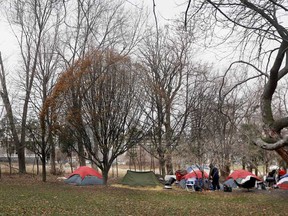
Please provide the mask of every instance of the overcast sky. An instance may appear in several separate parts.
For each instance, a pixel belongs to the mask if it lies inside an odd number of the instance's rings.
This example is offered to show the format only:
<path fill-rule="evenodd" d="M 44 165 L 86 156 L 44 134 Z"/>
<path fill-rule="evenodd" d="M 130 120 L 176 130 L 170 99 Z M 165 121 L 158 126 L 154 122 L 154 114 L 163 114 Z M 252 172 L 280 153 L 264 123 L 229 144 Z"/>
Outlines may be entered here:
<path fill-rule="evenodd" d="M 162 20 L 174 18 L 182 12 L 184 12 L 186 8 L 187 4 L 185 0 L 155 0 L 157 14 L 159 19 L 163 19 Z M 152 12 L 153 9 L 153 0 L 146 0 L 145 2 L 149 7 Z M 129 0 L 132 1 L 134 0 Z"/>
<path fill-rule="evenodd" d="M 5 18 L 0 16 L 0 50 L 2 54 L 2 57 L 5 62 L 5 66 L 10 68 L 10 69 L 14 67 L 15 62 L 19 55 L 18 51 L 18 47 L 16 44 L 16 40 L 14 35 L 13 35 L 9 26 L 5 21 Z M 180 14 L 181 13 L 185 12 L 187 5 L 187 0 L 155 0 L 156 7 L 155 8 L 157 15 L 158 22 L 162 24 L 168 21 L 177 17 L 179 18 Z M 126 0 L 127 4 L 132 6 L 130 7 L 140 7 L 144 2 L 144 6 L 146 5 L 149 11 L 150 15 L 151 21 L 154 22 L 153 9 L 153 0 Z M 215 54 L 210 51 L 204 51 L 206 52 L 201 51 L 201 53 L 204 53 L 205 57 L 204 59 L 214 59 L 206 56 L 215 56 Z M 202 59 L 202 55 L 197 55 L 198 57 Z M 183 19 L 184 22 L 184 16 Z"/>
<path fill-rule="evenodd" d="M 185 8 L 186 4 L 185 3 L 181 5 L 181 3 L 185 2 L 185 0 L 155 0 L 156 7 L 157 17 L 160 22 L 165 22 L 165 20 L 173 19 L 187 8 Z M 15 55 L 15 49 L 17 48 L 15 44 L 16 42 L 15 38 L 11 32 L 11 30 L 7 23 L 5 23 L 4 18 L 0 16 L 0 49 L 3 58 L 10 61 Z M 125 0 L 130 4 L 136 6 L 134 7 L 140 6 L 143 1 L 145 5 L 146 4 L 149 9 L 150 13 L 151 13 L 151 18 L 155 18 L 153 17 L 153 0 Z"/>

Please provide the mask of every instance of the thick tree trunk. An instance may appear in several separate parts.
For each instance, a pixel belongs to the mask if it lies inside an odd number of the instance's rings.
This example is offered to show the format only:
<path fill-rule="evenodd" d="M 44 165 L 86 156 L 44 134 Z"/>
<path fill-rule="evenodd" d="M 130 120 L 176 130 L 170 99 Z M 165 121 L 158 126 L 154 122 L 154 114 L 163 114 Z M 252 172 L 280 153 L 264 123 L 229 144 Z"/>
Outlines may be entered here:
<path fill-rule="evenodd" d="M 18 156 L 18 160 L 19 172 L 20 174 L 25 173 L 26 173 L 25 156 L 25 150 L 24 152 L 25 147 L 24 145 L 19 139 L 15 124 L 14 119 L 12 108 L 9 98 L 9 96 L 6 84 L 6 76 L 2 59 L 1 52 L 0 53 L 0 65 L 1 69 L 0 78 L 2 88 L 0 92 L 2 98 L 9 122 L 9 126 L 10 126 L 13 139 L 16 149 Z"/>
<path fill-rule="evenodd" d="M 165 158 L 166 163 L 166 167 L 167 173 L 168 175 L 172 175 L 174 174 L 173 169 L 172 158 L 172 154 L 170 153 L 166 153 L 166 160 Z"/>
<path fill-rule="evenodd" d="M 225 163 L 223 169 L 220 170 L 221 177 L 222 177 L 226 179 L 226 177 L 228 177 L 230 173 L 230 163 Z"/>
<path fill-rule="evenodd" d="M 108 181 L 108 171 L 104 169 L 102 172 L 103 180 L 104 185 L 107 185 Z"/>
<path fill-rule="evenodd" d="M 287 148 L 283 147 L 280 148 L 276 150 L 275 150 L 287 164 L 288 162 L 288 152 Z"/>
<path fill-rule="evenodd" d="M 166 175 L 165 166 L 165 160 L 163 155 L 161 158 L 160 156 L 159 163 L 159 167 L 160 175 L 164 177 Z"/>
<path fill-rule="evenodd" d="M 57 174 L 56 171 L 56 165 L 55 161 L 56 161 L 55 145 L 52 138 L 52 135 L 50 140 L 49 138 L 49 142 L 51 147 L 51 151 L 50 156 L 51 154 L 50 158 L 51 156 L 50 160 L 51 158 L 50 162 L 51 168 L 51 174 L 55 175 Z"/>
<path fill-rule="evenodd" d="M 111 166 L 108 164 L 108 161 L 104 162 L 106 161 L 103 161 L 103 168 L 102 172 L 103 180 L 104 185 L 107 185 L 108 184 L 109 172 Z"/>
<path fill-rule="evenodd" d="M 84 146 L 82 140 L 80 141 L 78 141 L 78 154 L 79 162 L 80 166 L 86 166 L 86 160 L 84 156 L 85 155 Z"/>
<path fill-rule="evenodd" d="M 47 173 L 46 172 L 46 156 L 44 155 L 42 155 L 42 161 L 41 159 L 42 163 L 42 181 L 45 182 L 46 182 Z"/>
<path fill-rule="evenodd" d="M 25 156 L 25 149 L 24 144 L 20 143 L 19 145 L 18 143 L 18 149 L 16 145 L 18 155 L 18 159 L 19 171 L 20 174 L 25 174 L 26 172 Z"/>

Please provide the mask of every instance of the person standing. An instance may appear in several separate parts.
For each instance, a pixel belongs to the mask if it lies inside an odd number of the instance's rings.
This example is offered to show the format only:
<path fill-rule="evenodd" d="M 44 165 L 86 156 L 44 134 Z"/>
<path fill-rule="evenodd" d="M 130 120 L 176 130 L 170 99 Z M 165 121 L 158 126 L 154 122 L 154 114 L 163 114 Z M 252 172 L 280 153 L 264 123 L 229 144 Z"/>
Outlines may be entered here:
<path fill-rule="evenodd" d="M 209 179 L 212 179 L 212 182 L 213 190 L 220 190 L 219 177 L 219 172 L 217 168 L 211 163 L 209 166 L 210 170 L 209 177 Z"/>

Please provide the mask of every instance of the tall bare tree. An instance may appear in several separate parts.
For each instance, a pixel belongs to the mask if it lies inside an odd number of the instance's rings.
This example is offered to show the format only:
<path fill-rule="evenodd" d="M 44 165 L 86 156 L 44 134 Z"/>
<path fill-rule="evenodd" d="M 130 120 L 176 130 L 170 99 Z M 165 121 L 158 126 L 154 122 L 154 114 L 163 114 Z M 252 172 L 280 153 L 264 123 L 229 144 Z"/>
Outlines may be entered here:
<path fill-rule="evenodd" d="M 229 0 L 221 1 L 214 0 L 200 1 L 193 1 L 189 0 L 187 10 L 185 14 L 185 21 L 187 29 L 189 30 L 189 25 L 200 20 L 199 27 L 205 29 L 207 37 L 211 31 L 219 43 L 219 36 L 223 38 L 222 43 L 234 41 L 235 48 L 232 52 L 240 51 L 241 55 L 233 64 L 244 64 L 250 67 L 250 76 L 247 80 L 251 80 L 254 76 L 252 71 L 255 71 L 266 78 L 266 82 L 263 85 L 263 92 L 259 101 L 261 109 L 263 125 L 263 132 L 255 143 L 267 150 L 275 150 L 287 163 L 288 159 L 287 143 L 288 138 L 283 135 L 283 129 L 288 126 L 288 118 L 284 116 L 276 118 L 272 109 L 273 99 L 278 84 L 288 72 L 287 50 L 288 46 L 288 30 L 283 23 L 287 17 L 288 6 L 286 1 L 254 1 L 242 0 L 235 2 Z M 221 34 L 217 34 L 221 27 L 223 30 Z"/>
<path fill-rule="evenodd" d="M 122 0 L 103 1 L 99 0 L 79 0 L 75 1 L 71 1 L 66 4 L 66 11 L 69 15 L 65 21 L 65 26 L 62 30 L 64 35 L 62 39 L 65 45 L 59 49 L 59 52 L 62 57 L 64 70 L 68 70 L 79 58 L 84 58 L 85 54 L 91 50 L 98 49 L 113 49 L 117 50 L 124 55 L 126 55 L 132 51 L 142 37 L 143 26 L 146 22 L 143 10 L 127 10 L 127 2 Z M 80 165 L 85 165 L 85 160 L 82 156 L 84 152 L 83 144 L 79 139 L 78 144 L 79 158 Z M 75 108 L 79 105 L 77 101 L 76 94 L 72 94 L 72 98 Z"/>
<path fill-rule="evenodd" d="M 187 96 L 188 94 L 188 84 L 186 81 L 191 68 L 188 62 L 191 52 L 191 38 L 184 34 L 175 34 L 172 28 L 168 28 L 152 33 L 145 38 L 141 51 L 143 64 L 146 68 L 143 74 L 145 74 L 143 83 L 146 90 L 146 96 L 149 102 L 145 104 L 149 121 L 151 128 L 150 133 L 151 137 L 151 141 L 157 151 L 157 155 L 160 165 L 161 174 L 166 175 L 166 169 L 168 174 L 173 174 L 172 154 L 179 142 L 185 126 L 189 110 L 190 100 Z"/>
<path fill-rule="evenodd" d="M 34 118 L 27 119 L 33 124 L 28 124 L 27 128 L 29 131 L 30 137 L 32 136 L 34 140 L 35 145 L 33 148 L 35 153 L 40 157 L 42 164 L 42 176 L 43 181 L 46 181 L 46 162 L 49 156 L 51 164 L 51 173 L 56 174 L 55 155 L 55 140 L 52 133 L 51 126 L 51 120 L 49 114 L 47 114 L 44 119 L 43 116 L 39 116 L 40 111 L 52 90 L 53 87 L 56 82 L 57 74 L 59 71 L 59 61 L 60 57 L 57 52 L 57 48 L 62 45 L 60 45 L 60 27 L 64 19 L 63 14 L 64 14 L 62 8 L 62 4 L 58 5 L 55 3 L 53 11 L 53 17 L 52 15 L 47 23 L 49 27 L 45 32 L 40 43 L 39 54 L 37 57 L 38 61 L 36 69 L 37 71 L 35 76 L 35 80 L 33 86 L 34 91 L 31 95 L 31 109 L 33 109 L 35 113 Z M 34 130 L 31 130 L 30 126 L 34 126 Z"/>
<path fill-rule="evenodd" d="M 3 93 L 2 98 L 5 104 L 12 131 L 13 139 L 15 143 L 18 155 L 19 169 L 19 173 L 26 173 L 25 156 L 26 126 L 27 118 L 29 111 L 29 107 L 31 100 L 31 94 L 33 91 L 33 85 L 37 71 L 41 42 L 46 32 L 49 28 L 49 20 L 52 15 L 53 11 L 58 3 L 51 1 L 36 1 L 32 0 L 30 1 L 10 1 L 7 5 L 7 17 L 11 27 L 17 40 L 21 56 L 22 67 L 19 73 L 19 81 L 23 91 L 22 100 L 17 104 L 18 108 L 23 107 L 20 115 L 21 122 L 20 137 L 16 130 L 15 123 L 12 117 L 14 113 L 12 106 L 9 100 L 9 93 L 4 90 L 5 80 L 2 78 L 2 83 Z"/>

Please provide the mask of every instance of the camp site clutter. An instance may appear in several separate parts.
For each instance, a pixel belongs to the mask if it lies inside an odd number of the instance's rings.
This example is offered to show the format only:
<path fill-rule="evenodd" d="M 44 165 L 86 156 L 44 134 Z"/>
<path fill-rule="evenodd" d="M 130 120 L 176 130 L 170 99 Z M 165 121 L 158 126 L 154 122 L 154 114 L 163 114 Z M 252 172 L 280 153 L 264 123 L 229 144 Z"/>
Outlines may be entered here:
<path fill-rule="evenodd" d="M 132 187 L 163 187 L 163 189 L 171 189 L 175 187 L 191 192 L 202 191 L 218 191 L 231 192 L 234 190 L 245 189 L 249 190 L 256 189 L 266 190 L 269 189 L 288 190 L 288 175 L 285 169 L 281 169 L 273 167 L 267 176 L 260 177 L 249 171 L 242 169 L 237 169 L 232 171 L 227 178 L 220 182 L 219 179 L 219 172 L 217 167 L 211 164 L 209 166 L 205 165 L 200 166 L 198 165 L 194 165 L 190 166 L 185 169 L 176 170 L 175 175 L 168 175 L 163 178 L 152 171 L 136 171 L 128 170 L 120 182 L 121 185 Z M 103 185 L 103 178 L 101 173 L 91 167 L 85 166 L 81 166 L 69 175 L 64 181 L 65 183 L 79 186 L 94 185 Z M 217 184 L 213 184 L 215 175 L 218 179 Z"/>
<path fill-rule="evenodd" d="M 176 171 L 174 176 L 169 176 L 169 178 L 166 182 L 164 186 L 165 189 L 172 189 L 172 185 L 174 185 L 187 190 L 188 191 L 197 191 L 210 190 L 212 191 L 217 190 L 227 192 L 231 192 L 236 189 L 245 189 L 249 190 L 254 189 L 259 189 L 263 190 L 270 189 L 281 189 L 288 190 L 288 175 L 284 169 L 280 170 L 273 170 L 273 173 L 281 173 L 275 176 L 275 182 L 271 185 L 269 180 L 269 176 L 264 176 L 262 178 L 249 171 L 241 169 L 234 170 L 230 174 L 223 182 L 219 183 L 219 188 L 213 187 L 212 182 L 213 176 L 211 176 L 212 170 L 204 166 L 193 165 L 185 169 Z M 215 166 L 210 166 L 211 168 Z"/>

